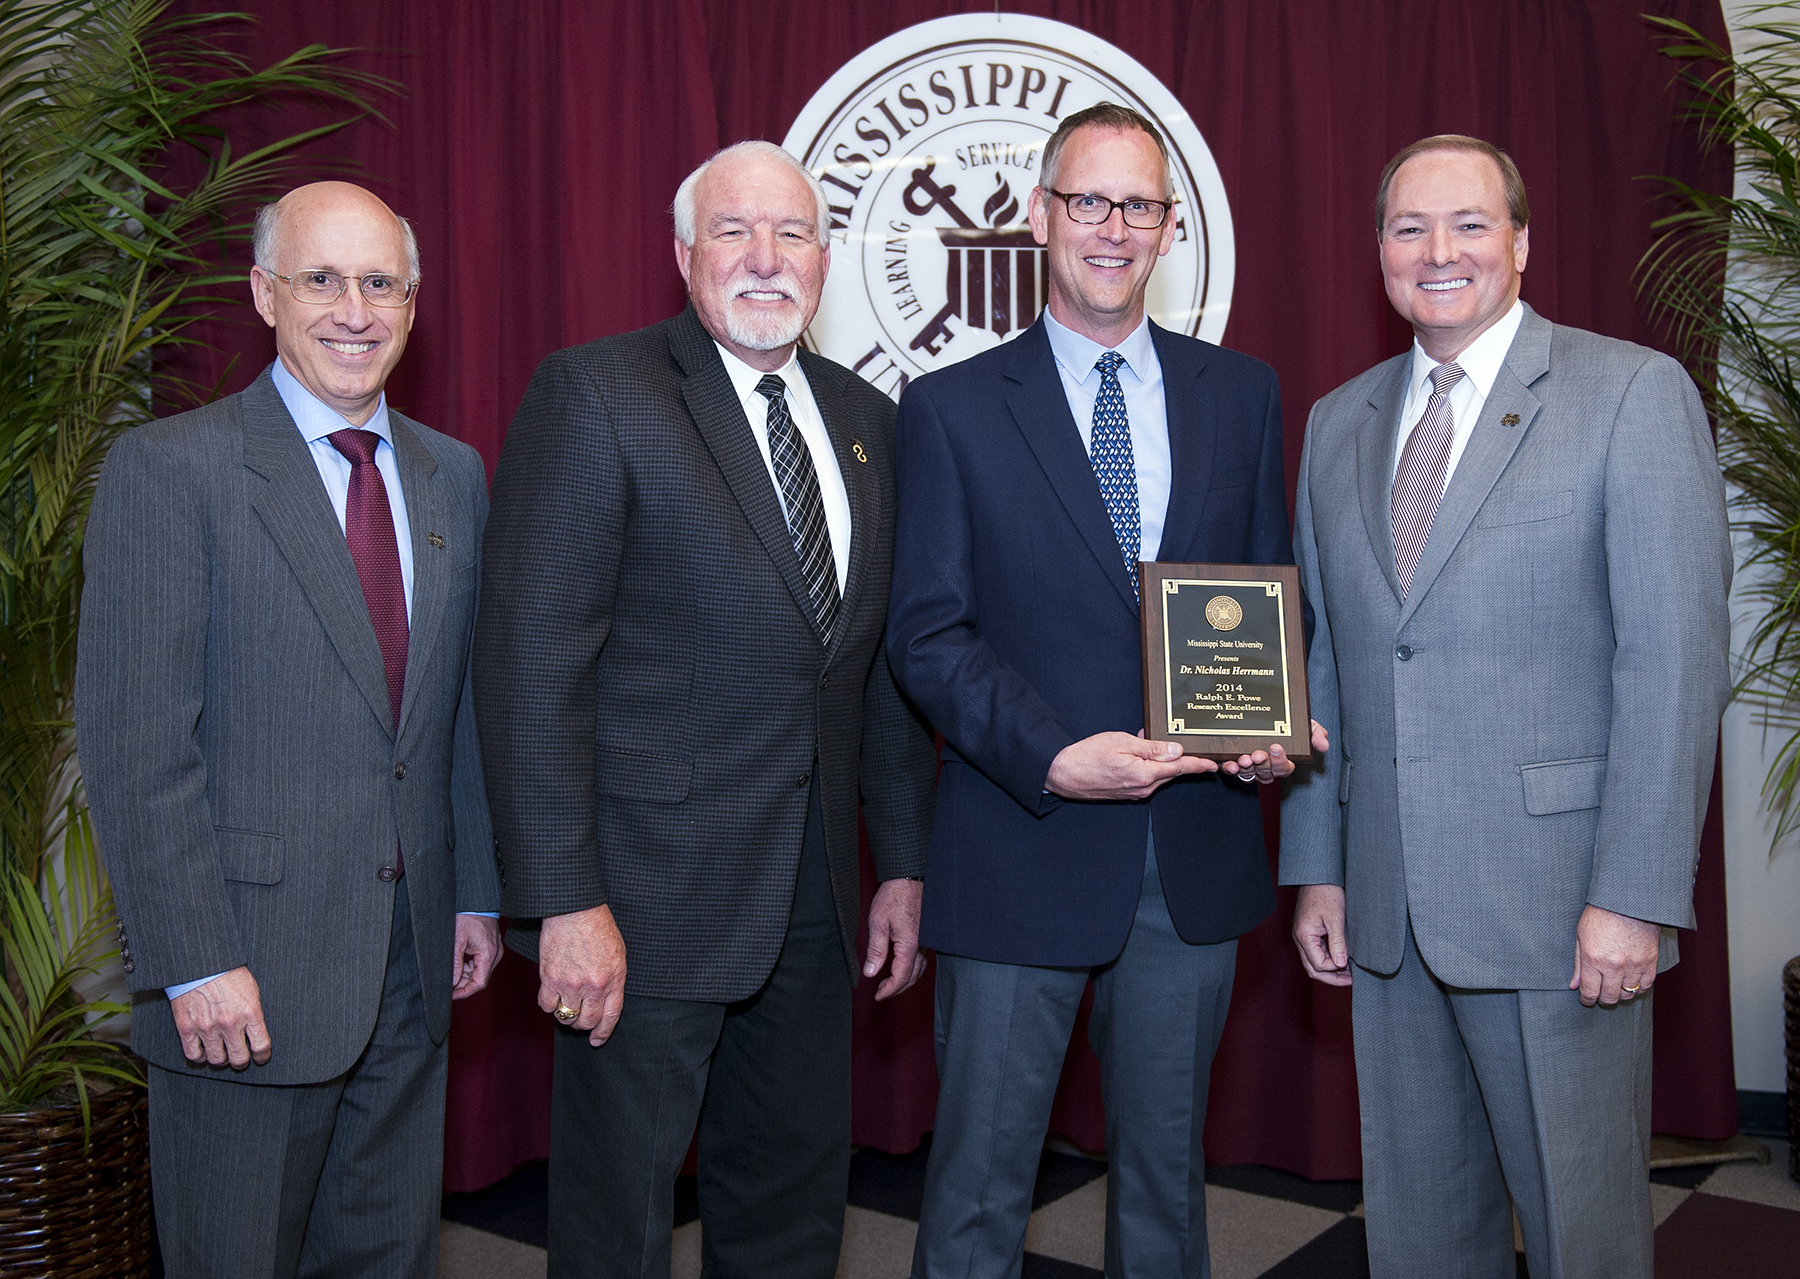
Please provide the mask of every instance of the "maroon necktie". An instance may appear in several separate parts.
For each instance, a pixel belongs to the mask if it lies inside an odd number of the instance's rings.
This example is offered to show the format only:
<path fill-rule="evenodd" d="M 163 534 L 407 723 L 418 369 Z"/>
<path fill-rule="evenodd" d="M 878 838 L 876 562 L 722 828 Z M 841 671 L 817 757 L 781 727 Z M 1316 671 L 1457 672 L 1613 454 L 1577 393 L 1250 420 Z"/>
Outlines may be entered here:
<path fill-rule="evenodd" d="M 405 596 L 395 528 L 383 478 L 373 459 L 380 437 L 372 431 L 346 428 L 326 437 L 352 464 L 345 513 L 345 534 L 383 657 L 394 728 L 398 732 L 409 635 Z"/>

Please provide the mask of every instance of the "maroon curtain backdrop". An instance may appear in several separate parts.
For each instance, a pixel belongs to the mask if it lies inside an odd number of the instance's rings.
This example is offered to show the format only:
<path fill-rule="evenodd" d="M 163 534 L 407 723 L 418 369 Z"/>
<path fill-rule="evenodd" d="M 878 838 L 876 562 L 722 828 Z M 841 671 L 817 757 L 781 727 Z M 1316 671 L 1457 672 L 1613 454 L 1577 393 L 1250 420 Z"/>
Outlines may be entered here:
<path fill-rule="evenodd" d="M 306 5 L 238 0 L 261 20 L 232 38 L 259 65 L 307 42 L 361 48 L 353 63 L 403 82 L 404 96 L 383 104 L 390 123 L 361 122 L 314 147 L 316 162 L 345 161 L 418 226 L 426 270 L 412 346 L 389 392 L 395 404 L 497 458 L 509 416 L 535 364 L 552 349 L 663 319 L 682 303 L 665 210 L 682 175 L 718 146 L 753 136 L 779 140 L 814 90 L 853 53 L 913 22 L 990 5 L 939 0 L 797 0 L 749 5 L 726 0 L 310 0 Z M 1270 362 L 1282 375 L 1291 484 L 1309 406 L 1331 387 L 1406 346 L 1410 334 L 1384 301 L 1373 238 L 1372 187 L 1387 156 L 1422 134 L 1455 131 L 1482 135 L 1512 151 L 1531 189 L 1534 237 L 1524 296 L 1548 318 L 1655 345 L 1658 339 L 1633 291 L 1632 270 L 1650 240 L 1660 173 L 1715 191 L 1730 188 L 1729 155 L 1702 156 L 1641 8 L 1672 14 L 1723 40 L 1719 0 L 1514 0 L 1473 6 L 1457 0 L 1004 0 L 1004 7 L 1084 27 L 1138 58 L 1180 98 L 1218 159 L 1236 225 L 1238 274 L 1226 343 Z M 1304 980 L 1286 936 L 1287 892 L 1276 914 L 1242 943 L 1232 1018 L 1216 1063 L 1207 1141 L 1214 1162 L 1261 1162 L 1322 1179 L 1360 1175 L 1347 997 Z M 477 1188 L 547 1149 L 548 1026 L 532 1003 L 536 974 L 513 955 L 488 993 L 456 1006 L 446 1188 Z M 1736 1131 L 1717 788 L 1697 886 L 1701 931 L 1683 937 L 1683 963 L 1659 983 L 1655 1127 L 1708 1138 Z M 894 1151 L 910 1150 L 931 1124 L 934 1096 L 929 983 L 878 1009 L 862 988 L 856 1008 L 856 1141 Z M 241 312 L 213 323 L 181 371 L 213 382 L 241 355 L 224 389 L 240 388 L 272 354 L 245 292 Z M 1096 1062 L 1079 1036 L 1071 1050 L 1054 1126 L 1085 1147 L 1102 1145 Z M 318 113 L 302 107 L 232 121 L 240 147 L 304 126 Z"/>

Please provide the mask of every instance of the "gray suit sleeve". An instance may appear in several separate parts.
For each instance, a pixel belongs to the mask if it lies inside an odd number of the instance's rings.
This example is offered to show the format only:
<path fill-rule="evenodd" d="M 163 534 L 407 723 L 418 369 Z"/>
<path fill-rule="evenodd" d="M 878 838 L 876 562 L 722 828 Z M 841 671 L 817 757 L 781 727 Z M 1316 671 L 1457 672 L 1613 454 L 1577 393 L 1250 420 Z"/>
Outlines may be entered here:
<path fill-rule="evenodd" d="M 497 913 L 500 905 L 500 892 L 494 852 L 494 835 L 486 791 L 473 694 L 472 655 L 465 662 L 464 682 L 454 724 L 451 794 L 456 842 L 456 908 L 458 912 Z M 469 481 L 474 500 L 476 546 L 481 545 L 488 508 L 485 475 L 477 458 Z M 466 655 L 473 654 L 473 627 L 465 639 Z"/>
<path fill-rule="evenodd" d="M 1587 901 L 1596 906 L 1660 924 L 1691 928 L 1693 877 L 1715 755 L 1719 719 L 1730 691 L 1728 601 L 1731 561 L 1722 479 L 1705 415 L 1692 382 L 1675 361 L 1654 355 L 1637 371 L 1622 397 L 1608 449 L 1605 484 L 1605 541 L 1608 591 L 1616 644 L 1612 670 L 1612 710 L 1605 785 Z"/>
<path fill-rule="evenodd" d="M 1299 766 L 1282 805 L 1279 884 L 1344 884 L 1345 851 L 1338 784 L 1345 762 L 1336 757 L 1342 748 L 1340 703 L 1332 633 L 1319 567 L 1310 490 L 1312 443 L 1319 413 L 1316 405 L 1310 419 L 1298 477 L 1293 555 L 1300 569 L 1302 590 L 1313 611 L 1314 629 L 1308 654 L 1308 691 L 1311 716 L 1327 729 L 1336 750 Z"/>
<path fill-rule="evenodd" d="M 193 485 L 196 462 L 173 458 L 140 430 L 117 440 L 101 473 L 83 544 L 85 577 L 76 679 L 76 715 L 80 759 L 95 829 L 133 951 L 132 991 L 157 990 L 245 965 L 248 952 L 231 909 L 214 847 L 206 768 L 196 737 L 204 703 L 209 614 L 211 548 Z"/>

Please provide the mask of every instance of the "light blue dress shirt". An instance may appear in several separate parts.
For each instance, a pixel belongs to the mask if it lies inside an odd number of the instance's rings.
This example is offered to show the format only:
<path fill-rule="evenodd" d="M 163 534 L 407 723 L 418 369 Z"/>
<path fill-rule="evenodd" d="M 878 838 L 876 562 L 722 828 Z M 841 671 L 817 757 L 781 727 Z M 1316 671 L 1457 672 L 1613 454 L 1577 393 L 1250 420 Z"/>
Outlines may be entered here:
<path fill-rule="evenodd" d="M 306 441 L 341 528 L 347 532 L 346 517 L 348 483 L 353 465 L 326 437 L 351 425 L 339 414 L 310 393 L 285 367 L 279 358 L 270 365 L 271 378 L 286 408 Z M 383 478 L 394 523 L 409 625 L 413 600 L 414 568 L 411 534 L 383 392 L 372 417 L 359 428 L 371 431 L 380 437 L 374 461 Z M 165 988 L 165 995 L 172 1000 L 224 974 L 218 974 Z M 488 912 L 472 912 L 491 918 L 498 917 Z"/>
<path fill-rule="evenodd" d="M 353 464 L 326 437 L 351 426 L 339 413 L 312 395 L 277 359 L 270 367 L 272 381 L 308 446 L 336 515 L 340 529 L 347 532 L 346 515 L 348 485 Z M 374 460 L 383 478 L 394 523 L 409 624 L 413 599 L 414 573 L 412 537 L 383 393 L 371 418 L 359 428 L 380 436 Z"/>
<path fill-rule="evenodd" d="M 1163 375 L 1146 316 L 1135 330 L 1115 348 L 1126 362 L 1117 370 L 1130 426 L 1136 472 L 1141 532 L 1140 560 L 1155 560 L 1160 547 L 1172 481 L 1172 470 Z M 1091 458 L 1094 406 L 1102 378 L 1094 363 L 1109 349 L 1063 325 L 1046 309 L 1043 314 L 1049 339 L 1069 405 L 1084 446 Z"/>

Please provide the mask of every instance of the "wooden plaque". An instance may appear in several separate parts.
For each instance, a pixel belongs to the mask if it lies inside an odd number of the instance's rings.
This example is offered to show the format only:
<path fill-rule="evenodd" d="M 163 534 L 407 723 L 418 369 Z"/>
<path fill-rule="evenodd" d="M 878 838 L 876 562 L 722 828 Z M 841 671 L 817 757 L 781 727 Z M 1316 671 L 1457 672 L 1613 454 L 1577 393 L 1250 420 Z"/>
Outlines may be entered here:
<path fill-rule="evenodd" d="M 1185 753 L 1225 761 L 1278 743 L 1294 761 L 1311 759 L 1309 711 L 1298 570 L 1294 566 L 1139 562 L 1147 738 L 1180 743 Z"/>

